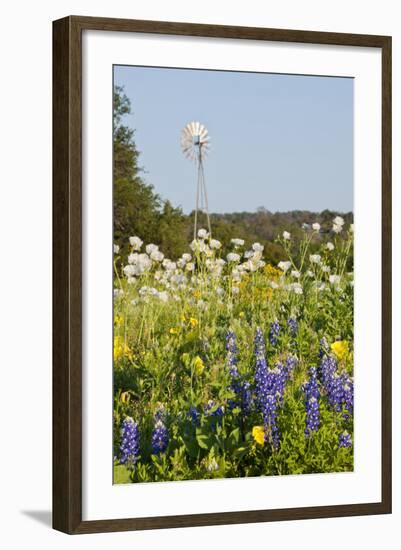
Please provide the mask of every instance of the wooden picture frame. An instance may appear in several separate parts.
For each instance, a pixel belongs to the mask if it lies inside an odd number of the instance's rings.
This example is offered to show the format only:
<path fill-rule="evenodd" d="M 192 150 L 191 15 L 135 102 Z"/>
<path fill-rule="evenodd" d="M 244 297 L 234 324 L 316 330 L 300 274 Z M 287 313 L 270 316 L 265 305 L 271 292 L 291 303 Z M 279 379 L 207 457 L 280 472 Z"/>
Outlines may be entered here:
<path fill-rule="evenodd" d="M 53 528 L 71 534 L 260 522 L 391 513 L 391 37 L 381 36 L 242 27 L 71 16 L 53 22 Z M 82 34 L 84 30 L 122 31 L 128 33 L 146 33 L 187 36 L 228 38 L 310 44 L 353 46 L 381 49 L 382 69 L 382 349 L 382 496 L 380 502 L 266 510 L 196 514 L 177 516 L 145 517 L 82 521 L 82 222 L 82 79 Z"/>

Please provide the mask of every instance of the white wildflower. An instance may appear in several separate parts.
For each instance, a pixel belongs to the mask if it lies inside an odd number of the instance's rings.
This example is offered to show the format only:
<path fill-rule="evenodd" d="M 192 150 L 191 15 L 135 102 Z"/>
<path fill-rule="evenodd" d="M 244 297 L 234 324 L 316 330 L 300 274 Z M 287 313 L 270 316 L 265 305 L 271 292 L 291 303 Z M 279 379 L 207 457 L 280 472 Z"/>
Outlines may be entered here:
<path fill-rule="evenodd" d="M 137 274 L 141 274 L 147 271 L 151 268 L 152 264 L 152 261 L 147 254 L 141 253 L 143 254 L 139 254 L 136 262 L 136 266 Z"/>
<path fill-rule="evenodd" d="M 343 226 L 338 224 L 333 224 L 333 225 L 332 229 L 334 233 L 338 234 L 338 233 L 342 232 L 343 228 Z"/>
<path fill-rule="evenodd" d="M 350 224 L 349 230 L 352 234 L 354 231 L 354 224 Z"/>
<path fill-rule="evenodd" d="M 125 292 L 121 289 L 119 289 L 115 288 L 113 291 L 114 297 L 118 297 L 123 295 L 124 293 Z"/>
<path fill-rule="evenodd" d="M 331 251 L 335 249 L 333 248 L 335 248 L 333 243 L 332 242 L 328 242 L 326 245 L 327 250 Z"/>
<path fill-rule="evenodd" d="M 222 245 L 221 246 L 221 242 L 215 239 L 211 239 L 209 243 L 210 248 L 215 249 L 220 249 Z"/>
<path fill-rule="evenodd" d="M 195 266 L 193 262 L 188 262 L 186 266 L 186 270 L 190 272 L 193 271 L 194 271 Z"/>
<path fill-rule="evenodd" d="M 133 237 L 129 237 L 129 241 L 134 251 L 138 251 L 141 247 L 143 243 L 143 242 L 140 238 L 136 236 L 131 236 Z"/>
<path fill-rule="evenodd" d="M 239 294 L 239 287 L 235 286 L 233 286 L 232 289 L 232 293 L 235 295 Z"/>
<path fill-rule="evenodd" d="M 168 262 L 163 262 L 163 267 L 164 267 L 166 271 L 171 272 L 176 270 L 177 266 L 176 262 L 172 262 L 171 260 L 166 261 Z"/>
<path fill-rule="evenodd" d="M 285 241 L 286 240 L 290 240 L 291 238 L 291 234 L 289 232 L 285 231 L 284 231 L 282 235 Z"/>
<path fill-rule="evenodd" d="M 333 221 L 333 224 L 336 225 L 343 226 L 344 224 L 345 223 L 343 218 L 339 216 L 336 216 Z"/>
<path fill-rule="evenodd" d="M 158 298 L 163 302 L 167 302 L 169 297 L 167 292 L 165 291 L 162 291 L 158 292 Z"/>
<path fill-rule="evenodd" d="M 314 278 L 315 277 L 315 273 L 314 275 L 313 271 L 309 270 L 308 269 L 307 274 L 310 278 Z"/>
<path fill-rule="evenodd" d="M 219 466 L 215 458 L 214 457 L 208 462 L 207 467 L 208 472 L 213 472 L 218 470 L 219 468 Z"/>
<path fill-rule="evenodd" d="M 264 248 L 264 246 L 257 242 L 252 245 L 252 249 L 256 252 L 263 252 Z"/>
<path fill-rule="evenodd" d="M 149 256 L 154 252 L 158 251 L 158 246 L 154 244 L 148 244 L 146 247 L 146 252 Z"/>
<path fill-rule="evenodd" d="M 129 264 L 125 266 L 124 266 L 123 270 L 124 274 L 128 277 L 132 277 L 136 275 L 136 267 L 130 264 Z"/>
<path fill-rule="evenodd" d="M 199 229 L 198 232 L 198 238 L 203 239 L 204 239 L 208 238 L 209 234 L 205 229 Z"/>
<path fill-rule="evenodd" d="M 187 253 L 185 253 L 182 255 L 182 259 L 185 261 L 183 262 L 190 262 L 192 258 L 191 254 Z"/>
<path fill-rule="evenodd" d="M 292 270 L 291 272 L 291 276 L 295 278 L 299 279 L 301 275 L 299 271 L 295 270 Z"/>
<path fill-rule="evenodd" d="M 225 295 L 224 294 L 224 289 L 220 287 L 219 286 L 216 290 L 216 292 L 218 295 L 219 296 Z"/>
<path fill-rule="evenodd" d="M 340 283 L 341 277 L 339 275 L 333 274 L 329 276 L 329 282 L 334 285 L 338 285 Z"/>
<path fill-rule="evenodd" d="M 208 246 L 206 244 L 203 240 L 198 240 L 196 239 L 191 242 L 190 247 L 194 252 L 198 251 L 199 252 L 205 252 L 207 249 L 208 251 Z"/>
<path fill-rule="evenodd" d="M 231 242 L 234 246 L 238 247 L 243 246 L 245 241 L 242 239 L 237 238 L 233 238 L 232 240 L 231 238 Z"/>
<path fill-rule="evenodd" d="M 321 227 L 319 223 L 313 223 L 312 225 L 312 229 L 317 232 L 319 232 Z"/>
<path fill-rule="evenodd" d="M 128 263 L 131 264 L 135 264 L 137 261 L 139 256 L 138 253 L 130 253 L 128 257 Z"/>
<path fill-rule="evenodd" d="M 303 293 L 303 289 L 301 284 L 297 282 L 296 282 L 289 285 L 291 291 L 295 293 L 295 294 L 302 295 Z"/>
<path fill-rule="evenodd" d="M 231 253 L 227 254 L 227 261 L 230 262 L 236 262 L 240 261 L 240 255 L 236 253 Z"/>
<path fill-rule="evenodd" d="M 118 254 L 120 249 L 119 246 L 120 245 L 114 244 L 114 254 Z"/>
<path fill-rule="evenodd" d="M 292 265 L 290 261 L 280 261 L 278 264 L 278 268 L 282 270 L 284 273 L 288 271 L 288 270 L 291 266 Z"/>
<path fill-rule="evenodd" d="M 321 256 L 317 254 L 311 254 L 309 258 L 311 263 L 320 264 L 321 262 Z"/>
<path fill-rule="evenodd" d="M 330 266 L 326 265 L 322 265 L 321 268 L 324 273 L 329 273 L 330 271 Z"/>
<path fill-rule="evenodd" d="M 158 250 L 153 250 L 150 254 L 150 258 L 154 261 L 160 262 L 163 260 L 164 256 L 164 254 Z"/>

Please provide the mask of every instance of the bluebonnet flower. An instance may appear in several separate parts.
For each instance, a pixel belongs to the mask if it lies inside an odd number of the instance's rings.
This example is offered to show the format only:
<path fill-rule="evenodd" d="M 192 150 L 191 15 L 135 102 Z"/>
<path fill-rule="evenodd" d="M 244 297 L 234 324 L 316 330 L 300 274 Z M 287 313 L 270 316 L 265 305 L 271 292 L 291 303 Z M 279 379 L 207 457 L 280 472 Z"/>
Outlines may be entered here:
<path fill-rule="evenodd" d="M 247 415 L 250 413 L 252 401 L 252 396 L 249 382 L 241 378 L 237 369 L 238 357 L 238 350 L 236 342 L 236 336 L 234 332 L 228 331 L 226 338 L 227 362 L 232 381 L 229 387 L 236 395 L 236 399 L 232 399 L 228 401 L 228 404 L 231 409 L 239 407 L 243 416 Z"/>
<path fill-rule="evenodd" d="M 340 449 L 342 447 L 346 448 L 351 446 L 352 444 L 352 439 L 350 434 L 346 431 L 345 431 L 339 435 L 339 445 Z"/>
<path fill-rule="evenodd" d="M 297 321 L 295 317 L 290 317 L 287 322 L 287 324 L 290 336 L 295 338 L 298 332 L 298 325 Z"/>
<path fill-rule="evenodd" d="M 285 365 L 285 369 L 287 377 L 287 379 L 291 379 L 293 377 L 293 373 L 298 363 L 298 361 L 296 357 L 289 355 L 286 359 Z"/>
<path fill-rule="evenodd" d="M 276 346 L 278 342 L 278 337 L 280 333 L 280 325 L 277 319 L 271 323 L 270 328 L 269 335 L 269 339 L 272 346 Z"/>
<path fill-rule="evenodd" d="M 280 405 L 283 403 L 283 399 L 285 390 L 286 383 L 288 378 L 287 371 L 285 367 L 282 363 L 276 363 L 274 368 L 268 372 L 271 377 L 271 393 L 275 395 L 277 400 Z"/>
<path fill-rule="evenodd" d="M 226 338 L 227 361 L 229 369 L 231 376 L 238 376 L 238 371 L 237 366 L 238 360 L 237 356 L 238 350 L 236 342 L 236 334 L 232 331 L 228 331 Z"/>
<path fill-rule="evenodd" d="M 165 423 L 167 412 L 165 407 L 163 404 L 159 403 L 157 408 L 154 414 L 154 417 L 156 421 L 160 420 L 161 421 L 164 423 Z"/>
<path fill-rule="evenodd" d="M 195 406 L 191 406 L 189 410 L 188 415 L 192 422 L 195 426 L 198 426 L 200 421 L 200 414 Z"/>
<path fill-rule="evenodd" d="M 255 339 L 255 352 L 256 358 L 255 381 L 255 388 L 256 400 L 258 407 L 262 413 L 265 432 L 265 438 L 276 450 L 280 442 L 280 438 L 277 423 L 277 406 L 282 403 L 287 377 L 286 369 L 280 363 L 276 365 L 274 369 L 269 369 L 265 357 L 265 346 L 263 334 L 260 328 L 257 328 Z"/>
<path fill-rule="evenodd" d="M 130 417 L 126 417 L 122 423 L 121 436 L 120 453 L 121 451 L 120 460 L 120 464 L 127 464 L 131 465 L 136 463 L 139 453 L 139 447 L 140 437 L 138 424 Z"/>
<path fill-rule="evenodd" d="M 352 415 L 353 410 L 354 406 L 354 383 L 352 378 L 346 374 L 342 374 L 342 384 L 343 393 L 342 397 L 345 410 L 343 417 L 347 420 L 351 414 Z"/>
<path fill-rule="evenodd" d="M 169 441 L 169 434 L 167 429 L 165 425 L 162 420 L 156 420 L 153 432 L 152 433 L 152 447 L 153 453 L 157 455 L 166 451 Z"/>
<path fill-rule="evenodd" d="M 328 355 L 322 357 L 319 369 L 320 376 L 325 393 L 327 397 L 328 404 L 331 409 L 337 412 L 343 411 L 344 418 L 347 419 L 352 415 L 354 403 L 354 386 L 353 379 L 346 373 L 339 374 L 337 368 L 337 360 L 332 356 L 326 356 Z"/>
<path fill-rule="evenodd" d="M 317 371 L 315 367 L 311 367 L 309 371 L 310 378 L 303 386 L 303 390 L 305 394 L 306 423 L 305 432 L 305 437 L 310 437 L 313 431 L 318 431 L 320 424 L 320 409 L 319 404 L 320 392 L 317 377 Z"/>
<path fill-rule="evenodd" d="M 222 416 L 224 412 L 224 408 L 222 406 L 216 407 L 216 405 L 213 400 L 209 400 L 207 404 L 204 407 L 204 411 L 207 416 L 218 417 Z"/>

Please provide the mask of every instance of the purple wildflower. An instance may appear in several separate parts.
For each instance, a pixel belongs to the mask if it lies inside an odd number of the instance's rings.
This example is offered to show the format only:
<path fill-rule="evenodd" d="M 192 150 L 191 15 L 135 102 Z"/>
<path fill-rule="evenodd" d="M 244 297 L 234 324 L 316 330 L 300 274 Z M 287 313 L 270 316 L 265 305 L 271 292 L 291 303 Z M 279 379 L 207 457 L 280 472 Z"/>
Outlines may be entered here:
<path fill-rule="evenodd" d="M 232 399 L 228 401 L 228 404 L 231 409 L 238 407 L 240 408 L 243 416 L 249 415 L 251 409 L 252 397 L 249 382 L 240 377 L 237 367 L 238 358 L 237 357 L 238 351 L 236 343 L 236 336 L 234 332 L 228 331 L 226 339 L 227 363 L 232 380 L 229 387 L 236 395 L 236 399 Z"/>
<path fill-rule="evenodd" d="M 352 443 L 352 439 L 350 434 L 346 431 L 345 431 L 339 435 L 339 445 L 340 449 L 341 447 L 346 448 L 351 447 Z"/>
<path fill-rule="evenodd" d="M 340 374 L 337 369 L 337 360 L 332 356 L 326 356 L 328 355 L 322 357 L 319 369 L 322 383 L 327 399 L 329 407 L 333 410 L 337 412 L 343 411 L 344 418 L 347 419 L 352 415 L 354 403 L 354 386 L 353 379 L 348 374 L 344 372 Z"/>
<path fill-rule="evenodd" d="M 223 407 L 221 406 L 216 407 L 216 405 L 213 400 L 209 400 L 207 404 L 204 407 L 204 411 L 206 416 L 217 417 L 219 417 L 223 415 L 224 411 Z"/>
<path fill-rule="evenodd" d="M 320 392 L 317 377 L 317 372 L 315 367 L 311 367 L 309 371 L 310 378 L 303 386 L 303 390 L 305 394 L 306 423 L 305 431 L 305 435 L 307 438 L 311 436 L 312 432 L 318 430 L 320 425 L 320 411 L 319 404 Z"/>
<path fill-rule="evenodd" d="M 188 415 L 192 422 L 195 426 L 198 426 L 200 421 L 200 414 L 195 406 L 191 406 L 189 410 Z"/>
<path fill-rule="evenodd" d="M 264 426 L 266 435 L 265 438 L 276 450 L 279 447 L 280 439 L 277 423 L 277 408 L 279 404 L 282 404 L 285 385 L 287 377 L 285 369 L 281 364 L 277 364 L 274 369 L 269 369 L 266 362 L 265 355 L 265 346 L 263 334 L 260 328 L 257 328 L 255 339 L 256 368 L 255 373 L 255 386 L 256 402 L 258 407 L 262 413 Z"/>
<path fill-rule="evenodd" d="M 295 338 L 298 332 L 298 325 L 297 321 L 295 317 L 290 317 L 287 322 L 288 330 L 291 337 Z"/>
<path fill-rule="evenodd" d="M 269 340 L 272 346 L 277 346 L 278 341 L 278 337 L 280 333 L 280 325 L 277 319 L 271 323 L 270 327 L 269 336 Z"/>
<path fill-rule="evenodd" d="M 292 379 L 293 375 L 293 373 L 298 363 L 298 361 L 296 357 L 289 355 L 286 360 L 285 365 L 285 369 L 287 377 L 287 379 Z"/>
<path fill-rule="evenodd" d="M 157 455 L 166 451 L 169 441 L 169 436 L 168 431 L 165 425 L 162 420 L 156 420 L 156 421 L 152 435 L 152 447 L 153 453 Z"/>
<path fill-rule="evenodd" d="M 140 437 L 138 424 L 130 417 L 126 417 L 122 423 L 121 436 L 120 453 L 121 451 L 120 460 L 120 464 L 126 464 L 130 465 L 134 464 L 137 460 L 139 453 L 139 445 Z"/>
<path fill-rule="evenodd" d="M 227 333 L 226 339 L 227 361 L 229 369 L 230 374 L 234 377 L 238 376 L 238 370 L 237 368 L 238 358 L 237 356 L 238 350 L 236 342 L 236 335 L 232 330 Z"/>

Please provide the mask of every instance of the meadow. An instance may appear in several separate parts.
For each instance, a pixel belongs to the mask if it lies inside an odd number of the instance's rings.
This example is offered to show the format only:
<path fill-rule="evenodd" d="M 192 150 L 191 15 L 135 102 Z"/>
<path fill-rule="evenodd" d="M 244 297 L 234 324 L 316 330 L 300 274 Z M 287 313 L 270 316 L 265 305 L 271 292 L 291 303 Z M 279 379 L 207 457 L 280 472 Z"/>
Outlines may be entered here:
<path fill-rule="evenodd" d="M 353 471 L 353 271 L 352 267 L 353 227 L 337 215 L 324 232 L 319 223 L 304 224 L 297 239 L 286 230 L 276 239 L 285 254 L 275 266 L 265 262 L 263 245 L 245 241 L 234 234 L 227 247 L 202 228 L 180 258 L 168 259 L 158 245 L 143 242 L 140 236 L 127 237 L 128 254 L 120 254 L 120 246 L 114 245 L 114 481 L 120 483 Z"/>

